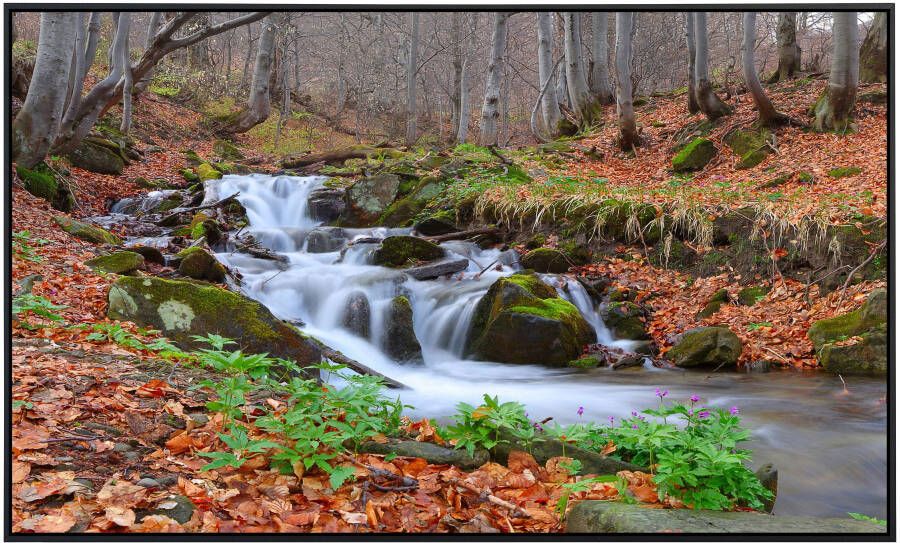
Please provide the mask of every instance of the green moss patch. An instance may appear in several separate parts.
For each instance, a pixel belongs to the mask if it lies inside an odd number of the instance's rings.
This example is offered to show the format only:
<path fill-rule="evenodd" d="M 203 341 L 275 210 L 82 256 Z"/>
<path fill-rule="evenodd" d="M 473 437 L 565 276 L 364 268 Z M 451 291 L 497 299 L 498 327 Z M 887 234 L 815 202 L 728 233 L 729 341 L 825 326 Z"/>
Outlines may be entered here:
<path fill-rule="evenodd" d="M 717 152 L 714 144 L 709 140 L 705 138 L 696 138 L 686 146 L 673 157 L 672 162 L 672 167 L 675 172 L 684 172 L 702 170 L 713 158 Z"/>
<path fill-rule="evenodd" d="M 433 261 L 444 257 L 445 251 L 439 246 L 424 239 L 411 236 L 393 236 L 385 239 L 373 255 L 373 264 L 397 268 Z"/>
<path fill-rule="evenodd" d="M 54 216 L 54 221 L 65 231 L 74 237 L 93 243 L 100 244 L 119 245 L 123 242 L 118 237 L 101 228 L 81 222 L 66 216 Z"/>
<path fill-rule="evenodd" d="M 832 169 L 828 172 L 829 176 L 836 179 L 858 175 L 862 172 L 861 168 L 853 166 L 854 167 L 840 167 Z"/>
<path fill-rule="evenodd" d="M 101 271 L 106 273 L 125 274 L 132 272 L 141 268 L 144 264 L 144 257 L 136 252 L 126 251 L 120 251 L 107 255 L 99 256 L 89 260 L 85 261 L 85 265 L 96 271 Z"/>

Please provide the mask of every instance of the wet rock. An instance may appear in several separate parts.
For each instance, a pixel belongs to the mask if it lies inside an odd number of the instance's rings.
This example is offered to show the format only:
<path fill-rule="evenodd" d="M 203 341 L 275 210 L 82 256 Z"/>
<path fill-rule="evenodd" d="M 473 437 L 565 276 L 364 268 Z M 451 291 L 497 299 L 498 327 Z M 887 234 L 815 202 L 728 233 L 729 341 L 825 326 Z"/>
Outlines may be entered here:
<path fill-rule="evenodd" d="M 428 280 L 437 278 L 442 276 L 454 274 L 464 270 L 468 267 L 469 261 L 465 258 L 447 261 L 441 261 L 405 269 L 403 272 L 417 280 Z"/>
<path fill-rule="evenodd" d="M 373 263 L 377 265 L 398 268 L 430 262 L 445 257 L 445 251 L 439 246 L 424 239 L 411 236 L 393 236 L 385 239 L 380 247 L 373 253 Z"/>
<path fill-rule="evenodd" d="M 753 306 L 759 301 L 765 298 L 766 294 L 770 291 L 769 287 L 763 286 L 753 286 L 742 289 L 738 294 L 738 301 L 741 305 L 748 306 Z"/>
<path fill-rule="evenodd" d="M 722 305 L 729 302 L 729 295 L 727 289 L 719 289 L 709 300 L 704 308 L 697 314 L 696 319 L 701 320 L 718 312 Z"/>
<path fill-rule="evenodd" d="M 414 224 L 415 231 L 424 236 L 434 236 L 451 233 L 458 231 L 456 224 L 456 215 L 454 211 L 450 210 L 445 210 L 432 214 Z"/>
<path fill-rule="evenodd" d="M 876 289 L 869 296 L 865 304 L 857 310 L 835 317 L 818 321 L 812 324 L 808 332 L 808 336 L 813 343 L 814 347 L 818 351 L 826 344 L 848 339 L 880 326 L 887 322 L 887 293 L 885 289 Z"/>
<path fill-rule="evenodd" d="M 150 262 L 161 265 L 165 265 L 165 258 L 159 248 L 145 245 L 127 246 L 129 251 L 136 253 L 142 256 L 146 262 Z"/>
<path fill-rule="evenodd" d="M 665 357 L 679 367 L 734 367 L 742 351 L 742 345 L 740 339 L 728 327 L 699 327 L 684 332 L 674 347 L 667 352 Z"/>
<path fill-rule="evenodd" d="M 756 471 L 755 474 L 764 488 L 772 492 L 773 496 L 772 498 L 763 501 L 763 510 L 767 513 L 771 513 L 774 507 L 777 496 L 778 486 L 778 471 L 771 463 L 767 463 Z"/>
<path fill-rule="evenodd" d="M 269 310 L 257 302 L 237 293 L 211 285 L 149 277 L 122 277 L 111 286 L 108 297 L 108 316 L 115 320 L 128 320 L 160 330 L 182 348 L 192 350 L 198 347 L 190 336 L 213 333 L 239 340 L 243 351 L 250 353 L 268 353 L 274 357 L 294 360 L 302 367 L 321 362 L 321 350 L 294 328 L 275 318 Z"/>
<path fill-rule="evenodd" d="M 368 298 L 362 291 L 356 291 L 351 294 L 348 300 L 342 319 L 342 323 L 343 327 L 361 337 L 366 338 L 370 338 L 370 330 L 371 310 Z"/>
<path fill-rule="evenodd" d="M 345 199 L 345 191 L 341 189 L 331 188 L 320 188 L 311 192 L 308 201 L 308 206 L 309 212 L 312 218 L 320 222 L 330 223 L 339 219 L 345 211 L 347 205 Z"/>
<path fill-rule="evenodd" d="M 701 170 L 715 157 L 717 151 L 714 144 L 709 140 L 705 138 L 696 138 L 681 150 L 672 160 L 672 167 L 675 172 L 687 172 Z"/>
<path fill-rule="evenodd" d="M 121 175 L 125 165 L 125 163 L 121 155 L 115 152 L 109 147 L 85 139 L 79 144 L 77 148 L 67 155 L 73 165 L 92 172 L 104 174 Z"/>
<path fill-rule="evenodd" d="M 520 258 L 520 262 L 523 268 L 534 270 L 539 273 L 563 273 L 567 272 L 570 266 L 569 260 L 565 254 L 558 250 L 547 248 L 539 248 L 529 252 Z"/>
<path fill-rule="evenodd" d="M 104 273 L 127 274 L 133 272 L 143 267 L 144 263 L 144 257 L 136 252 L 128 251 L 120 251 L 107 255 L 99 256 L 85 261 L 85 265 L 96 271 L 106 272 Z"/>
<path fill-rule="evenodd" d="M 398 296 L 392 299 L 388 313 L 386 327 L 384 334 L 384 350 L 389 357 L 401 363 L 422 363 L 421 345 L 415 335 L 413 323 L 413 315 L 411 306 L 407 297 L 403 296 Z"/>
<path fill-rule="evenodd" d="M 144 510 L 136 510 L 136 518 L 137 522 L 141 522 L 143 518 L 152 515 L 162 515 L 171 518 L 181 524 L 187 523 L 191 518 L 196 507 L 189 497 L 181 495 L 177 495 L 169 498 L 159 503 L 156 509 Z"/>
<path fill-rule="evenodd" d="M 192 247 L 179 252 L 176 256 L 179 260 L 178 270 L 180 274 L 194 279 L 203 280 L 207 280 L 213 282 L 222 282 L 225 278 L 225 269 L 223 265 L 217 261 L 213 255 L 199 247 Z"/>
<path fill-rule="evenodd" d="M 379 443 L 372 441 L 363 442 L 360 446 L 360 451 L 372 454 L 393 454 L 400 456 L 419 458 L 425 459 L 429 464 L 446 465 L 453 465 L 465 470 L 472 470 L 478 468 L 489 460 L 489 453 L 483 449 L 476 449 L 474 456 L 470 456 L 465 449 L 453 449 L 426 442 L 402 439 L 388 438 L 387 443 Z"/>
<path fill-rule="evenodd" d="M 145 477 L 138 480 L 135 484 L 144 488 L 154 488 L 162 486 L 156 479 L 150 478 Z"/>
<path fill-rule="evenodd" d="M 752 512 L 735 512 L 683 509 L 654 509 L 618 501 L 606 501 L 586 500 L 577 502 L 569 512 L 566 522 L 566 533 L 611 533 L 624 534 L 645 533 L 649 534 L 668 533 L 757 533 L 762 534 L 785 533 L 886 533 L 886 528 L 873 523 L 847 518 L 832 518 L 785 516 L 776 516 Z"/>
<path fill-rule="evenodd" d="M 554 289 L 541 281 L 535 274 L 521 273 L 498 279 L 481 299 L 476 307 L 467 341 L 466 354 L 480 359 L 508 363 L 537 364 L 563 367 L 581 354 L 583 345 L 595 343 L 597 336 L 575 306 L 559 297 Z"/>
<path fill-rule="evenodd" d="M 309 232 L 307 239 L 307 252 L 312 253 L 325 253 L 337 251 L 343 247 L 345 240 L 343 229 L 335 227 L 319 227 Z"/>
<path fill-rule="evenodd" d="M 345 215 L 341 220 L 348 226 L 364 226 L 374 224 L 396 198 L 400 183 L 399 177 L 393 174 L 381 174 L 362 179 L 353 184 L 346 192 L 346 201 L 347 205 Z"/>
<path fill-rule="evenodd" d="M 626 301 L 609 302 L 603 312 L 603 318 L 605 323 L 618 339 L 641 340 L 649 338 L 644 320 L 645 312 L 643 308 L 634 302 Z"/>
<path fill-rule="evenodd" d="M 99 244 L 120 245 L 122 242 L 118 237 L 98 227 L 82 222 L 78 221 L 66 216 L 59 216 L 54 216 L 54 221 L 65 231 L 76 238 L 93 243 Z"/>
<path fill-rule="evenodd" d="M 32 169 L 28 169 L 21 166 L 16 166 L 16 172 L 24 188 L 33 195 L 49 201 L 54 209 L 66 212 L 70 211 L 74 205 L 74 198 L 66 184 L 59 182 L 55 173 L 42 163 Z"/>
<path fill-rule="evenodd" d="M 860 335 L 860 339 L 850 345 L 838 345 L 830 343 L 823 346 L 818 355 L 820 364 L 830 372 L 844 375 L 851 374 L 870 374 L 885 375 L 887 371 L 887 342 L 886 325 L 882 325 L 881 329 L 873 329 Z"/>

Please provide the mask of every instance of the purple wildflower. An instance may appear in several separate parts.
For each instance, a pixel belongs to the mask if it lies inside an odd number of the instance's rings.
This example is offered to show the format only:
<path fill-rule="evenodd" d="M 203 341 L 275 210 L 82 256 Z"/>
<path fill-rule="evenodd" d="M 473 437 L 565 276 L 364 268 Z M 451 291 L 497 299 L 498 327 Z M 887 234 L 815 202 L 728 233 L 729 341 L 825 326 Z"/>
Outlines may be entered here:
<path fill-rule="evenodd" d="M 731 415 L 738 415 L 740 412 L 738 406 L 732 406 L 730 410 Z"/>
<path fill-rule="evenodd" d="M 658 388 L 656 388 L 655 393 L 659 398 L 663 398 L 668 395 L 668 390 L 660 391 L 660 389 Z"/>
<path fill-rule="evenodd" d="M 638 417 L 638 413 L 637 412 L 633 410 L 631 413 L 632 417 Z"/>
<path fill-rule="evenodd" d="M 710 412 L 706 410 L 702 410 L 698 412 L 698 418 L 703 419 L 710 417 Z"/>
<path fill-rule="evenodd" d="M 693 403 L 696 403 L 700 401 L 700 399 L 698 395 L 695 394 L 690 397 L 690 401 Z"/>
<path fill-rule="evenodd" d="M 582 416 L 584 412 L 584 407 L 582 406 L 580 406 L 577 411 L 577 414 L 580 416 Z"/>
<path fill-rule="evenodd" d="M 614 416 L 610 416 L 609 419 L 610 425 L 612 426 L 614 424 L 615 418 Z"/>
<path fill-rule="evenodd" d="M 633 424 L 632 427 L 633 430 L 638 430 L 638 426 L 637 424 Z"/>

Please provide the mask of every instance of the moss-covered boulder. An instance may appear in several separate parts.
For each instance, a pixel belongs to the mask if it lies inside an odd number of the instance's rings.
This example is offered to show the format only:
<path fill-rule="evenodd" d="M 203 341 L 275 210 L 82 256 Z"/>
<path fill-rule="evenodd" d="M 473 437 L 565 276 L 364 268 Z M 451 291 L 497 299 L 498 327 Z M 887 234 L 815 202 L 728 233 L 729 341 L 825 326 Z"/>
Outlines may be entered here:
<path fill-rule="evenodd" d="M 33 169 L 28 169 L 21 166 L 16 167 L 17 174 L 25 190 L 33 195 L 48 201 L 54 209 L 66 212 L 70 211 L 74 205 L 74 197 L 66 184 L 60 183 L 56 176 L 43 162 Z"/>
<path fill-rule="evenodd" d="M 143 326 L 160 330 L 182 348 L 192 350 L 202 346 L 191 338 L 192 335 L 218 334 L 238 341 L 242 350 L 251 353 L 268 353 L 273 356 L 296 361 L 301 367 L 321 362 L 321 351 L 315 343 L 307 339 L 293 327 L 275 318 L 269 310 L 259 303 L 237 293 L 211 285 L 149 277 L 122 277 L 111 286 L 108 297 L 108 317 L 117 320 L 129 320 Z"/>
<path fill-rule="evenodd" d="M 437 212 L 429 214 L 418 220 L 414 224 L 414 228 L 419 234 L 427 236 L 434 236 L 446 234 L 458 231 L 456 224 L 456 213 L 452 210 L 442 210 Z"/>
<path fill-rule="evenodd" d="M 445 183 L 443 179 L 436 177 L 428 176 L 422 178 L 406 196 L 396 201 L 389 206 L 379 220 L 379 224 L 387 226 L 407 226 L 418 215 L 422 212 L 431 201 L 439 196 L 445 187 Z"/>
<path fill-rule="evenodd" d="M 186 168 L 179 170 L 179 172 L 183 178 L 190 183 L 196 183 L 200 181 L 200 178 L 194 170 L 190 168 Z"/>
<path fill-rule="evenodd" d="M 205 162 L 196 167 L 196 172 L 198 177 L 200 181 L 206 181 L 212 179 L 220 179 L 223 174 L 208 163 Z"/>
<path fill-rule="evenodd" d="M 869 296 L 865 304 L 857 310 L 835 317 L 818 321 L 812 324 L 808 332 L 808 336 L 818 352 L 825 344 L 843 341 L 883 325 L 887 322 L 887 293 L 885 289 L 876 289 Z"/>
<path fill-rule="evenodd" d="M 493 361 L 511 363 L 534 364 L 563 367 L 581 354 L 583 345 L 596 342 L 596 334 L 574 305 L 558 297 L 556 290 L 545 284 L 534 273 L 520 273 L 498 279 L 476 306 L 468 336 L 466 350 L 467 356 Z"/>
<path fill-rule="evenodd" d="M 734 367 L 742 351 L 742 343 L 735 333 L 726 327 L 700 327 L 685 331 L 673 348 L 666 352 L 665 357 L 679 367 Z"/>
<path fill-rule="evenodd" d="M 71 152 L 67 156 L 74 166 L 93 172 L 104 174 L 120 175 L 124 169 L 125 163 L 121 155 L 116 153 L 110 148 L 96 143 L 92 141 L 84 140 Z"/>
<path fill-rule="evenodd" d="M 198 155 L 193 149 L 185 149 L 181 151 L 183 156 L 190 165 L 194 166 L 198 166 L 205 162 L 203 158 Z"/>
<path fill-rule="evenodd" d="M 100 244 L 119 245 L 123 242 L 118 237 L 103 229 L 71 218 L 66 216 L 54 216 L 54 221 L 65 231 L 76 238 L 93 243 Z"/>
<path fill-rule="evenodd" d="M 215 257 L 205 250 L 199 247 L 191 247 L 179 252 L 175 257 L 179 261 L 178 270 L 180 274 L 193 279 L 204 280 L 215 282 L 222 282 L 225 278 L 225 267 L 215 259 Z"/>
<path fill-rule="evenodd" d="M 548 248 L 538 248 L 527 253 L 521 257 L 520 263 L 524 268 L 533 270 L 539 273 L 564 273 L 569 270 L 570 264 L 569 260 L 565 254 L 559 250 Z"/>
<path fill-rule="evenodd" d="M 346 210 L 341 222 L 346 226 L 368 226 L 376 223 L 380 217 L 396 198 L 400 183 L 399 176 L 392 174 L 380 174 L 359 180 L 346 190 Z"/>
<path fill-rule="evenodd" d="M 396 268 L 412 266 L 437 260 L 445 256 L 445 251 L 439 246 L 426 240 L 412 236 L 393 236 L 385 239 L 373 255 L 373 264 Z"/>
<path fill-rule="evenodd" d="M 887 340 L 886 325 L 882 325 L 860 334 L 859 339 L 849 344 L 825 344 L 819 352 L 819 362 L 827 371 L 838 374 L 870 374 L 883 375 L 887 373 Z"/>
<path fill-rule="evenodd" d="M 701 320 L 718 312 L 722 305 L 729 301 L 728 291 L 725 289 L 721 289 L 712 296 L 704 307 L 697 315 L 697 320 Z"/>
<path fill-rule="evenodd" d="M 134 252 L 139 254 L 143 257 L 145 262 L 151 262 L 160 265 L 165 265 L 165 258 L 159 248 L 145 245 L 129 246 L 128 251 Z"/>
<path fill-rule="evenodd" d="M 101 271 L 106 273 L 127 274 L 139 269 L 144 266 L 144 257 L 140 254 L 130 251 L 120 251 L 107 255 L 99 256 L 89 260 L 85 261 L 85 265 L 96 271 Z"/>
<path fill-rule="evenodd" d="M 696 138 L 675 155 L 672 160 L 672 167 L 675 172 L 685 172 L 701 170 L 715 157 L 717 151 L 714 144 L 709 139 L 703 138 Z"/>
<path fill-rule="evenodd" d="M 770 132 L 764 128 L 758 128 L 749 130 L 735 129 L 726 134 L 723 138 L 723 142 L 730 147 L 735 154 L 741 157 L 741 159 L 736 166 L 737 169 L 745 169 L 753 167 L 757 165 L 761 162 L 772 152 L 772 148 L 769 144 Z"/>
<path fill-rule="evenodd" d="M 644 320 L 645 311 L 639 305 L 629 301 L 609 302 L 603 314 L 603 318 L 605 323 L 618 339 L 641 340 L 649 338 Z"/>
<path fill-rule="evenodd" d="M 243 154 L 234 144 L 228 141 L 220 139 L 216 139 L 213 145 L 213 151 L 220 159 L 231 161 L 245 158 Z"/>
<path fill-rule="evenodd" d="M 391 358 L 401 363 L 421 363 L 423 358 L 420 344 L 415 335 L 413 323 L 413 313 L 409 299 L 405 296 L 397 296 L 391 300 L 386 321 L 386 326 L 384 334 L 384 351 Z"/>
<path fill-rule="evenodd" d="M 752 286 L 742 289 L 738 294 L 738 301 L 741 305 L 748 306 L 752 306 L 763 299 L 768 293 L 770 289 L 766 286 Z"/>

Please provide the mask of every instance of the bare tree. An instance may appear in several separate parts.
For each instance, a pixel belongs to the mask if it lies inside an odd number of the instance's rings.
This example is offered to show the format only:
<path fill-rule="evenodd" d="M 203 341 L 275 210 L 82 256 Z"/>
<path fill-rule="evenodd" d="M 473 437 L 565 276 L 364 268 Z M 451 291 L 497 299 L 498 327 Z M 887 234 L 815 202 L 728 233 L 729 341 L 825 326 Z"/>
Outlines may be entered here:
<path fill-rule="evenodd" d="M 32 168 L 43 160 L 59 130 L 67 93 L 69 74 L 72 63 L 72 47 L 75 40 L 79 19 L 76 13 L 45 12 L 41 14 L 40 30 L 34 70 L 26 99 L 12 126 L 12 159 L 22 166 Z"/>
<path fill-rule="evenodd" d="M 501 81 L 503 70 L 503 58 L 505 54 L 507 31 L 507 22 L 509 18 L 509 13 L 495 13 L 494 16 L 490 55 L 486 80 L 479 139 L 479 143 L 486 146 L 498 144 L 498 134 L 499 106 Z"/>
<path fill-rule="evenodd" d="M 694 28 L 694 14 L 691 12 L 685 12 L 685 32 L 688 55 L 688 109 L 689 113 L 694 114 L 700 111 L 700 107 L 697 100 L 696 85 L 696 44 Z"/>
<path fill-rule="evenodd" d="M 228 133 L 241 133 L 249 130 L 267 119 L 271 111 L 271 95 L 270 89 L 275 52 L 276 32 L 275 15 L 270 15 L 263 20 L 262 32 L 258 41 L 257 52 L 250 89 L 249 97 L 245 106 L 234 119 L 225 126 L 221 127 L 222 131 Z"/>
<path fill-rule="evenodd" d="M 553 76 L 553 55 L 552 14 L 548 12 L 538 12 L 537 17 L 538 51 L 538 65 L 539 79 L 541 88 L 547 87 L 540 101 L 540 108 L 546 132 L 552 135 L 557 133 L 560 119 L 560 110 L 555 89 L 549 81 Z"/>
<path fill-rule="evenodd" d="M 565 12 L 563 16 L 564 22 L 564 35 L 566 66 L 566 79 L 570 104 L 580 125 L 589 126 L 598 116 L 598 106 L 591 95 L 584 72 L 584 59 L 581 44 L 581 36 L 580 13 L 576 12 Z"/>
<path fill-rule="evenodd" d="M 610 82 L 608 63 L 608 14 L 604 12 L 592 12 L 592 58 L 590 84 L 590 89 L 597 101 L 602 104 L 611 104 L 615 102 Z"/>
<path fill-rule="evenodd" d="M 867 33 L 860 50 L 860 80 L 867 83 L 876 82 L 887 82 L 887 45 L 888 41 L 887 20 L 887 12 L 882 11 L 875 13 L 872 24 Z"/>
<path fill-rule="evenodd" d="M 470 113 L 470 90 L 471 84 L 470 80 L 471 64 L 471 57 L 474 53 L 476 41 L 477 16 L 473 13 L 471 17 L 470 41 L 469 54 L 464 57 L 460 79 L 460 107 L 456 139 L 457 143 L 465 143 L 468 136 L 468 128 Z"/>
<path fill-rule="evenodd" d="M 777 111 L 770 100 L 766 95 L 761 85 L 755 68 L 754 55 L 756 40 L 756 12 L 745 12 L 743 16 L 743 33 L 742 58 L 743 76 L 759 113 L 759 123 L 764 126 L 774 126 L 786 123 L 789 120 L 787 116 Z"/>
<path fill-rule="evenodd" d="M 616 99 L 619 130 L 619 146 L 625 150 L 632 150 L 639 142 L 633 105 L 631 73 L 632 55 L 632 45 L 634 29 L 634 14 L 630 12 L 616 12 L 616 42 L 615 59 L 617 83 L 616 88 Z"/>
<path fill-rule="evenodd" d="M 801 67 L 801 50 L 797 42 L 796 32 L 797 22 L 797 12 L 780 12 L 778 15 L 778 22 L 776 30 L 776 40 L 779 48 L 778 67 L 768 82 L 773 83 L 786 80 L 794 77 L 795 72 L 799 71 Z"/>
<path fill-rule="evenodd" d="M 823 95 L 814 106 L 814 128 L 819 131 L 832 130 L 843 132 L 850 128 L 852 112 L 855 105 L 859 75 L 859 50 L 857 16 L 856 12 L 833 12 L 833 47 L 831 69 L 828 85 Z"/>
<path fill-rule="evenodd" d="M 731 108 L 724 103 L 714 92 L 709 78 L 708 51 L 707 16 L 705 12 L 697 12 L 693 14 L 694 21 L 696 53 L 695 60 L 695 80 L 697 101 L 701 111 L 711 120 L 715 120 L 723 116 L 731 113 Z"/>
<path fill-rule="evenodd" d="M 410 12 L 410 36 L 407 65 L 407 122 L 406 141 L 408 145 L 414 145 L 416 138 L 416 120 L 417 110 L 416 87 L 417 65 L 417 56 L 419 45 L 419 12 Z"/>
<path fill-rule="evenodd" d="M 127 133 L 130 131 L 132 121 L 133 85 L 133 72 L 130 60 L 130 53 L 129 38 L 131 23 L 131 13 L 124 12 L 119 15 L 118 22 L 118 26 L 122 27 L 121 32 L 123 37 L 121 47 L 116 53 L 121 57 L 116 61 L 121 64 L 123 73 L 123 87 L 122 94 L 123 110 L 122 119 L 120 125 L 120 131 Z"/>

